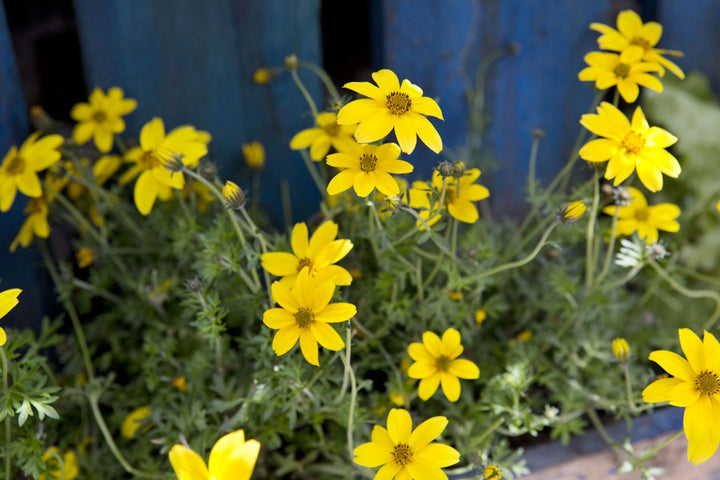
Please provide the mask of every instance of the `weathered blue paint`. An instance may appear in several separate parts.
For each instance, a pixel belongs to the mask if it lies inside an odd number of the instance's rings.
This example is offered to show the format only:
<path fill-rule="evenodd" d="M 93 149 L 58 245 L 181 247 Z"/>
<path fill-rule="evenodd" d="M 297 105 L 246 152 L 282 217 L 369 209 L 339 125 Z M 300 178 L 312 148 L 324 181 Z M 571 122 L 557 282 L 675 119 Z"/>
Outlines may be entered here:
<path fill-rule="evenodd" d="M 450 0 L 441 2 L 401 0 L 384 1 L 384 41 L 385 65 L 422 87 L 426 95 L 439 98 L 446 122 L 435 122 L 447 150 L 454 151 L 465 144 L 468 112 L 462 75 L 473 77 L 480 60 L 494 48 L 515 42 L 521 48 L 517 55 L 500 59 L 489 71 L 487 82 L 486 107 L 491 123 L 484 137 L 483 148 L 499 162 L 499 170 L 480 179 L 490 186 L 493 204 L 504 209 L 509 205 L 517 206 L 525 188 L 533 128 L 541 128 L 546 134 L 540 145 L 537 164 L 537 175 L 547 182 L 566 161 L 579 128 L 578 120 L 593 102 L 594 94 L 589 85 L 578 81 L 577 74 L 584 66 L 583 55 L 596 47 L 597 34 L 587 27 L 592 21 L 608 21 L 607 2 L 560 0 L 551 3 L 516 0 Z M 440 158 L 420 145 L 411 158 L 424 176 Z"/>
<path fill-rule="evenodd" d="M 293 134 L 313 124 L 306 105 L 288 73 L 282 73 L 271 85 L 259 86 L 252 83 L 252 73 L 258 67 L 266 65 L 282 65 L 285 56 L 294 53 L 300 58 L 315 62 L 320 62 L 319 1 L 247 0 L 209 0 L 200 4 L 192 0 L 115 0 L 100 2 L 93 0 L 75 0 L 80 40 L 88 85 L 106 88 L 115 85 L 123 87 L 127 95 L 138 100 L 138 108 L 128 119 L 128 135 L 138 135 L 141 126 L 154 116 L 161 116 L 169 128 L 188 122 L 213 134 L 210 156 L 221 166 L 223 178 L 238 180 L 246 171 L 240 146 L 244 141 L 259 140 L 264 143 L 268 156 L 267 167 L 263 173 L 263 207 L 271 211 L 278 225 L 282 216 L 280 205 L 280 180 L 285 179 L 290 182 L 295 218 L 304 218 L 317 210 L 320 199 L 298 154 L 289 150 L 288 143 Z M 316 79 L 302 71 L 302 77 L 315 98 L 321 98 L 320 84 Z"/>

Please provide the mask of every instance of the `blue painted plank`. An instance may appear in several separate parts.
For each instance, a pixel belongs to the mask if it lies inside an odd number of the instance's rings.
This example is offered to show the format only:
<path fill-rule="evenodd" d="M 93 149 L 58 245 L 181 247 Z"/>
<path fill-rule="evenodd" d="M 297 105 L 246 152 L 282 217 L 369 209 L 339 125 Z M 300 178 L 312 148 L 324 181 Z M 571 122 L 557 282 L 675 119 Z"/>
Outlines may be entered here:
<path fill-rule="evenodd" d="M 472 78 L 482 58 L 494 48 L 516 42 L 521 48 L 516 56 L 503 58 L 489 69 L 485 109 L 491 121 L 482 146 L 500 163 L 499 171 L 480 179 L 490 187 L 492 204 L 506 211 L 511 204 L 515 209 L 523 203 L 533 128 L 541 128 L 546 134 L 540 145 L 537 163 L 538 176 L 547 183 L 565 163 L 580 127 L 577 121 L 593 102 L 594 94 L 589 86 L 578 81 L 577 74 L 584 66 L 583 55 L 596 47 L 597 34 L 588 28 L 592 21 L 608 22 L 608 2 L 580 2 L 572 0 L 559 0 L 551 3 L 516 0 L 450 0 L 441 2 L 401 0 L 383 1 L 384 64 L 423 88 L 426 95 L 439 98 L 446 122 L 435 122 L 447 149 L 455 151 L 466 143 L 468 110 L 461 75 L 465 70 Z M 420 174 L 425 175 L 442 158 L 420 146 L 411 158 Z M 467 56 L 461 53 L 469 34 L 471 39 Z"/>
<path fill-rule="evenodd" d="M 312 125 L 307 106 L 286 72 L 269 85 L 259 87 L 251 81 L 253 70 L 264 65 L 282 65 L 285 56 L 294 53 L 302 59 L 320 63 L 319 0 L 288 2 L 281 0 L 210 0 L 201 3 L 191 0 L 115 0 L 100 2 L 93 0 L 75 0 L 80 40 L 88 85 L 106 88 L 115 85 L 123 87 L 127 95 L 138 100 L 138 108 L 128 119 L 128 134 L 137 135 L 143 124 L 154 116 L 162 116 L 169 127 L 190 123 L 213 134 L 210 157 L 217 161 L 225 178 L 238 179 L 245 171 L 241 143 L 259 139 L 266 147 L 268 159 L 263 176 L 262 204 L 265 209 L 270 209 L 277 224 L 281 224 L 280 181 L 285 178 L 291 185 L 294 215 L 299 219 L 310 215 L 318 209 L 319 198 L 298 154 L 288 149 L 289 140 L 296 132 Z M 321 96 L 320 82 L 300 72 L 315 99 Z"/>

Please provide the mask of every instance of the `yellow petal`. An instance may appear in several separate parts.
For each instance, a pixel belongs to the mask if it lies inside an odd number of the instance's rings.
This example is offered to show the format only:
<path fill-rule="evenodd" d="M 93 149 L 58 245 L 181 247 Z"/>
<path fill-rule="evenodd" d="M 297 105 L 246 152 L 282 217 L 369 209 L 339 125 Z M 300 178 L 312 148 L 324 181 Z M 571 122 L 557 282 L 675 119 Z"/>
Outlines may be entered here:
<path fill-rule="evenodd" d="M 345 321 L 353 317 L 357 312 L 357 308 L 353 304 L 342 302 L 334 303 L 327 305 L 324 309 L 319 312 L 315 313 L 316 321 L 328 323 L 336 323 Z"/>
<path fill-rule="evenodd" d="M 694 404 L 698 399 L 700 395 L 700 392 L 695 385 L 689 382 L 682 382 L 674 387 L 668 394 L 668 400 L 671 405 L 679 407 L 687 407 Z"/>
<path fill-rule="evenodd" d="M 618 30 L 627 38 L 632 38 L 642 33 L 642 21 L 637 13 L 632 10 L 623 10 L 618 14 L 617 23 Z"/>
<path fill-rule="evenodd" d="M 309 244 L 307 256 L 314 259 L 317 258 L 323 248 L 324 248 L 334 241 L 337 235 L 338 229 L 338 225 L 332 221 L 326 221 L 318 227 L 311 237 Z"/>
<path fill-rule="evenodd" d="M 320 136 L 324 134 L 324 130 L 320 128 L 309 128 L 301 131 L 294 136 L 293 137 L 290 142 L 290 148 L 294 150 L 299 150 L 307 148 Z"/>
<path fill-rule="evenodd" d="M 475 379 L 479 378 L 480 371 L 476 364 L 469 360 L 463 359 L 456 359 L 451 362 L 448 371 L 450 374 L 464 379 Z"/>
<path fill-rule="evenodd" d="M 645 187 L 652 192 L 656 192 L 662 190 L 663 184 L 663 179 L 661 171 L 651 162 L 640 160 L 636 166 L 638 177 Z"/>
<path fill-rule="evenodd" d="M 685 408 L 684 419 L 684 427 L 685 433 L 689 441 L 694 442 L 698 442 L 701 444 L 714 443 L 718 443 L 718 433 L 717 426 L 720 421 L 720 416 L 717 414 L 720 407 L 715 399 L 706 395 L 701 395 L 695 403 Z"/>
<path fill-rule="evenodd" d="M 265 311 L 263 315 L 263 323 L 270 328 L 277 329 L 286 328 L 296 323 L 295 315 L 281 308 L 272 308 Z"/>
<path fill-rule="evenodd" d="M 438 386 L 440 385 L 441 373 L 437 372 L 435 374 L 425 378 L 420 381 L 418 387 L 418 394 L 421 399 L 425 401 L 429 399 L 437 390 Z"/>
<path fill-rule="evenodd" d="M 430 354 L 435 358 L 439 357 L 443 354 L 442 349 L 442 345 L 441 340 L 435 333 L 430 331 L 426 331 L 422 336 L 423 344 Z"/>
<path fill-rule="evenodd" d="M 646 137 L 646 142 L 647 146 L 651 147 L 666 148 L 674 144 L 678 141 L 677 137 L 671 134 L 662 128 L 653 126 L 649 128 Z"/>
<path fill-rule="evenodd" d="M 375 173 L 371 171 L 370 172 L 360 171 L 356 173 L 353 179 L 353 186 L 356 193 L 359 197 L 364 198 L 368 196 L 375 188 L 376 184 L 375 177 Z"/>
<path fill-rule="evenodd" d="M 144 125 L 140 134 L 140 140 L 141 148 L 146 151 L 151 151 L 159 148 L 165 136 L 165 131 L 163 121 L 159 118 L 156 117 Z"/>
<path fill-rule="evenodd" d="M 319 366 L 318 355 L 318 344 L 310 329 L 304 328 L 300 332 L 300 344 L 302 353 L 305 359 L 312 365 Z"/>
<path fill-rule="evenodd" d="M 218 480 L 249 480 L 253 471 L 256 462 L 260 447 L 260 443 L 255 440 L 251 440 L 245 441 L 244 433 L 241 429 L 224 436 L 216 442 L 210 454 L 208 465 L 211 478 Z"/>
<path fill-rule="evenodd" d="M 414 168 L 412 164 L 406 161 L 400 160 L 391 160 L 379 160 L 376 166 L 376 170 L 380 170 L 386 172 L 394 174 L 403 174 L 412 172 Z"/>
<path fill-rule="evenodd" d="M 105 153 L 109 152 L 112 148 L 114 136 L 111 132 L 102 128 L 96 128 L 93 135 L 94 142 L 97 148 L 101 153 Z"/>
<path fill-rule="evenodd" d="M 95 128 L 95 124 L 90 122 L 83 122 L 77 124 L 73 129 L 72 136 L 73 140 L 79 145 L 83 145 L 88 142 L 93 135 Z"/>
<path fill-rule="evenodd" d="M 406 465 L 407 476 L 397 475 L 396 480 L 410 480 L 414 479 L 425 480 L 446 480 L 447 476 L 442 471 L 433 461 L 422 457 L 416 457 L 414 456 L 412 461 Z"/>
<path fill-rule="evenodd" d="M 331 242 L 321 248 L 315 259 L 315 264 L 317 268 L 323 268 L 337 262 L 346 256 L 353 247 L 352 241 L 345 239 L 339 239 Z"/>
<path fill-rule="evenodd" d="M 151 211 L 158 194 L 159 183 L 154 178 L 152 172 L 147 170 L 142 173 L 135 183 L 134 192 L 134 200 L 139 212 L 143 215 L 148 215 Z"/>
<path fill-rule="evenodd" d="M 313 161 L 320 161 L 325 158 L 325 157 L 329 151 L 331 144 L 330 137 L 326 135 L 319 136 L 312 144 L 310 151 L 310 156 Z"/>
<path fill-rule="evenodd" d="M 23 174 L 15 177 L 18 189 L 27 196 L 35 198 L 42 196 L 42 188 L 38 177 L 33 171 L 26 169 Z"/>
<path fill-rule="evenodd" d="M 435 359 L 426 348 L 422 343 L 414 342 L 408 346 L 408 353 L 411 358 L 417 362 L 434 363 Z"/>
<path fill-rule="evenodd" d="M 15 288 L 7 290 L 0 292 L 0 318 L 2 318 L 19 303 L 18 296 L 22 293 L 22 289 Z"/>
<path fill-rule="evenodd" d="M 186 447 L 176 444 L 171 449 L 169 453 L 169 459 L 175 473 L 179 480 L 209 480 L 209 473 L 204 461 L 197 453 Z"/>
<path fill-rule="evenodd" d="M 400 191 L 399 186 L 396 180 L 389 174 L 383 171 L 377 170 L 374 172 L 375 176 L 375 185 L 382 194 L 390 196 L 399 195 Z"/>
<path fill-rule="evenodd" d="M 279 356 L 283 355 L 289 351 L 297 342 L 300 335 L 300 328 L 296 325 L 291 325 L 291 326 L 278 330 L 273 339 L 272 346 L 274 352 Z"/>
<path fill-rule="evenodd" d="M 453 465 L 459 462 L 460 455 L 459 452 L 450 446 L 438 443 L 432 443 L 427 445 L 418 451 L 415 455 L 420 458 L 430 461 L 436 466 L 442 468 Z"/>
<path fill-rule="evenodd" d="M 384 95 L 384 96 L 394 91 L 398 91 L 400 88 L 399 80 L 395 73 L 388 69 L 383 69 L 376 72 L 372 73 L 372 77 Z"/>
<path fill-rule="evenodd" d="M 395 123 L 395 134 L 402 150 L 404 152 L 409 154 L 413 152 L 415 148 L 417 140 L 416 128 L 408 113 L 404 115 L 399 115 Z"/>
<path fill-rule="evenodd" d="M 696 465 L 698 465 L 710 459 L 717 449 L 719 441 L 709 442 L 689 441 L 687 456 L 688 461 Z"/>
<path fill-rule="evenodd" d="M 271 290 L 274 300 L 283 308 L 291 313 L 297 312 L 300 306 L 296 297 L 289 289 L 288 287 L 279 282 L 274 282 L 271 286 Z"/>
<path fill-rule="evenodd" d="M 592 162 L 602 162 L 607 160 L 617 153 L 618 149 L 618 145 L 615 141 L 607 139 L 596 139 L 587 143 L 580 149 L 579 154 L 582 159 Z"/>
<path fill-rule="evenodd" d="M 678 385 L 682 383 L 688 383 L 683 380 L 678 378 L 663 378 L 653 382 L 645 388 L 642 392 L 643 401 L 650 403 L 655 403 L 668 401 L 668 397 L 671 390 Z"/>
<path fill-rule="evenodd" d="M 691 330 L 687 328 L 682 328 L 678 330 L 680 343 L 682 350 L 690 365 L 695 372 L 700 372 L 704 367 L 704 356 L 703 343 L 697 335 Z"/>
<path fill-rule="evenodd" d="M 443 334 L 441 339 L 442 349 L 443 353 L 447 356 L 451 352 L 456 349 L 456 347 L 460 345 L 461 341 L 460 333 L 457 329 L 453 328 L 448 328 Z"/>
<path fill-rule="evenodd" d="M 441 434 L 448 424 L 448 419 L 443 416 L 436 416 L 426 420 L 419 425 L 417 427 L 410 435 L 408 445 L 415 451 L 419 450 L 426 446 Z"/>
<path fill-rule="evenodd" d="M 448 206 L 449 213 L 456 219 L 466 223 L 474 223 L 479 219 L 479 215 L 477 209 L 474 204 L 466 200 L 459 198 Z"/>
<path fill-rule="evenodd" d="M 387 421 L 387 429 L 390 436 L 394 443 L 408 443 L 412 429 L 412 421 L 409 413 L 403 409 L 391 409 Z"/>
<path fill-rule="evenodd" d="M 720 375 L 720 344 L 716 338 L 712 333 L 705 331 L 704 333 L 703 346 L 703 350 L 705 361 L 704 368 Z"/>
<path fill-rule="evenodd" d="M 344 170 L 335 175 L 328 184 L 327 189 L 327 193 L 330 195 L 337 195 L 347 190 L 353 186 L 354 178 L 359 170 L 352 169 L 348 170 Z"/>
<path fill-rule="evenodd" d="M 345 344 L 341 337 L 328 323 L 318 322 L 312 323 L 310 328 L 314 337 L 318 343 L 329 350 L 336 351 L 343 349 Z"/>
<path fill-rule="evenodd" d="M 460 382 L 456 376 L 446 373 L 441 373 L 441 385 L 444 393 L 449 401 L 453 402 L 458 401 L 461 390 Z"/>
<path fill-rule="evenodd" d="M 436 101 L 428 97 L 421 97 L 412 100 L 412 105 L 411 110 L 420 114 L 425 115 L 432 116 L 444 120 L 442 112 L 439 106 Z"/>
<path fill-rule="evenodd" d="M 370 143 L 382 139 L 387 136 L 394 127 L 398 117 L 390 113 L 387 109 L 383 108 L 368 116 L 361 120 L 354 134 L 356 140 L 360 143 Z"/>
<path fill-rule="evenodd" d="M 370 98 L 381 101 L 385 100 L 386 95 L 383 95 L 379 88 L 369 82 L 350 82 L 343 85 L 343 88 L 346 88 L 355 91 L 355 92 Z"/>
<path fill-rule="evenodd" d="M 360 122 L 367 118 L 372 116 L 385 109 L 383 103 L 370 99 L 361 99 L 353 101 L 346 105 L 338 112 L 337 119 L 337 124 L 342 125 L 355 124 Z"/>
<path fill-rule="evenodd" d="M 271 274 L 277 276 L 285 276 L 293 274 L 297 272 L 298 262 L 298 258 L 290 253 L 284 252 L 272 252 L 261 255 L 261 263 L 263 268 Z"/>
<path fill-rule="evenodd" d="M 430 362 L 416 362 L 410 365 L 407 371 L 407 375 L 411 378 L 418 379 L 423 379 L 435 374 L 438 370 L 436 366 L 434 361 Z"/>
<path fill-rule="evenodd" d="M 442 144 L 442 140 L 439 134 L 435 128 L 426 117 L 423 116 L 411 111 L 406 114 L 410 117 L 414 129 L 422 142 L 431 150 L 438 155 L 443 148 Z"/>
<path fill-rule="evenodd" d="M 677 354 L 669 351 L 654 351 L 648 356 L 649 360 L 658 363 L 666 372 L 675 377 L 680 378 L 688 382 L 694 382 L 696 374 L 692 369 L 688 361 Z"/>
<path fill-rule="evenodd" d="M 635 82 L 628 78 L 620 78 L 617 83 L 617 88 L 620 94 L 626 102 L 630 103 L 634 102 L 637 98 L 639 94 L 639 87 Z"/>
<path fill-rule="evenodd" d="M 383 445 L 373 442 L 369 442 L 358 446 L 352 451 L 355 456 L 353 461 L 357 464 L 366 467 L 374 468 L 387 463 L 393 462 L 393 457 L 390 449 Z"/>

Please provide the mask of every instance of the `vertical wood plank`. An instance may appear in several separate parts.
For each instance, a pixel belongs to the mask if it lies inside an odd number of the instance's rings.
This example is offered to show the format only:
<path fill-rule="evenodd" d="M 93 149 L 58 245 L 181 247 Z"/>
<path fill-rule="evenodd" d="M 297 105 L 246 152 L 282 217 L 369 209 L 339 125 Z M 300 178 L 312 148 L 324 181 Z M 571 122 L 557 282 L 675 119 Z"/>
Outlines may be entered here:
<path fill-rule="evenodd" d="M 486 107 L 491 123 L 484 137 L 483 148 L 499 162 L 499 170 L 480 179 L 490 186 L 492 204 L 507 213 L 522 208 L 533 129 L 540 128 L 546 133 L 540 145 L 537 163 L 538 176 L 547 183 L 567 160 L 579 128 L 579 117 L 591 105 L 594 95 L 589 85 L 577 81 L 577 74 L 584 66 L 583 55 L 596 47 L 596 33 L 589 30 L 589 24 L 594 21 L 608 22 L 607 3 L 560 0 L 551 3 L 516 0 L 450 0 L 442 2 L 414 2 L 410 0 L 390 0 L 383 3 L 383 32 L 385 64 L 424 89 L 426 95 L 439 97 L 446 121 L 437 123 L 446 148 L 451 152 L 466 144 L 468 110 L 461 76 L 465 71 L 473 78 L 480 60 L 494 48 L 516 42 L 521 49 L 517 55 L 503 58 L 490 68 L 487 80 Z M 422 148 L 412 158 L 420 174 L 425 175 L 441 158 Z M 469 36 L 466 54 L 462 51 Z"/>
<path fill-rule="evenodd" d="M 211 0 L 201 3 L 190 0 L 113 0 L 102 2 L 91 0 L 75 0 L 84 63 L 89 87 L 121 85 L 140 105 L 128 121 L 128 134 L 137 135 L 142 125 L 154 116 L 162 116 L 169 127 L 190 123 L 213 134 L 210 156 L 218 163 L 225 178 L 238 179 L 245 170 L 240 144 L 252 140 L 260 140 L 265 144 L 268 159 L 263 176 L 262 202 L 277 224 L 281 224 L 280 180 L 288 180 L 291 186 L 294 213 L 298 220 L 316 211 L 320 199 L 297 153 L 289 150 L 288 143 L 294 133 L 313 124 L 307 106 L 287 73 L 281 74 L 271 85 L 259 86 L 252 83 L 252 72 L 262 65 L 282 65 L 285 56 L 294 53 L 302 59 L 320 63 L 319 1 L 247 0 Z M 302 76 L 315 99 L 321 95 L 320 82 L 302 72 Z"/>

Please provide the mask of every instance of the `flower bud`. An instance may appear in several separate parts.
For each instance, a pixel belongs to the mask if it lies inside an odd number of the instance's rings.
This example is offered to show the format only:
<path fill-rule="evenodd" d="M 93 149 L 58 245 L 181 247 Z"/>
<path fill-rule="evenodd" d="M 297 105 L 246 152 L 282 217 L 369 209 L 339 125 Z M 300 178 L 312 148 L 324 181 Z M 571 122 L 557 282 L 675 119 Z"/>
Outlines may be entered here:
<path fill-rule="evenodd" d="M 568 203 L 563 210 L 561 219 L 563 223 L 570 223 L 578 221 L 582 217 L 586 210 L 586 206 L 582 200 L 578 200 Z"/>
<path fill-rule="evenodd" d="M 483 472 L 483 478 L 486 480 L 501 480 L 502 476 L 501 472 L 498 466 L 491 464 L 486 466 Z"/>
<path fill-rule="evenodd" d="M 275 72 L 271 69 L 265 67 L 261 67 L 256 69 L 253 73 L 252 79 L 254 83 L 260 85 L 264 85 L 269 83 L 274 80 Z"/>
<path fill-rule="evenodd" d="M 475 311 L 475 318 L 476 326 L 480 328 L 487 317 L 487 315 L 486 311 L 484 308 L 480 308 Z"/>
<path fill-rule="evenodd" d="M 185 284 L 186 288 L 192 292 L 199 292 L 202 286 L 200 279 L 197 277 L 193 277 L 188 280 Z"/>
<path fill-rule="evenodd" d="M 252 169 L 260 169 L 264 166 L 265 160 L 265 151 L 263 145 L 258 141 L 255 141 L 246 143 L 242 146 L 244 158 L 247 165 Z"/>
<path fill-rule="evenodd" d="M 247 199 L 245 194 L 241 188 L 238 185 L 231 181 L 227 181 L 223 187 L 222 192 L 225 199 L 229 208 L 236 210 L 241 209 L 245 204 Z"/>
<path fill-rule="evenodd" d="M 95 258 L 95 254 L 93 250 L 87 247 L 81 247 L 76 253 L 76 258 L 78 267 L 82 269 L 86 268 L 92 264 Z"/>
<path fill-rule="evenodd" d="M 464 163 L 465 162 L 459 161 L 453 165 L 453 171 L 452 175 L 455 177 L 460 177 L 464 175 L 465 173 L 466 167 Z"/>
<path fill-rule="evenodd" d="M 285 67 L 289 70 L 297 70 L 297 69 L 299 65 L 299 61 L 296 55 L 295 54 L 291 54 L 291 55 L 285 57 Z"/>
<path fill-rule="evenodd" d="M 166 160 L 165 164 L 165 168 L 175 173 L 182 171 L 185 167 L 183 160 L 184 155 L 182 154 L 171 153 L 170 157 Z"/>
<path fill-rule="evenodd" d="M 435 168 L 442 177 L 448 177 L 453 176 L 454 172 L 454 165 L 451 163 L 447 161 L 443 161 Z"/>
<path fill-rule="evenodd" d="M 618 362 L 622 363 L 626 362 L 629 356 L 630 352 L 630 348 L 628 342 L 623 338 L 615 338 L 612 342 L 612 346 L 611 346 L 613 354 Z"/>

